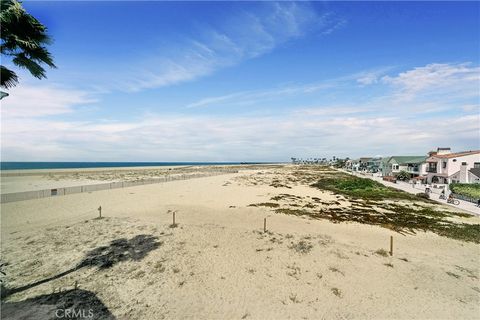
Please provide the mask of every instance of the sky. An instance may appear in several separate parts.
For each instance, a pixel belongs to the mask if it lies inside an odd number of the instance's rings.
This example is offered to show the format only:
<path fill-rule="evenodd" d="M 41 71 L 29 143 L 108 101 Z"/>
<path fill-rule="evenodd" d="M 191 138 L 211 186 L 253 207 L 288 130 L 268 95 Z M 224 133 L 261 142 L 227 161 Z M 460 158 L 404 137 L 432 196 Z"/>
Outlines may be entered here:
<path fill-rule="evenodd" d="M 10 96 L 1 100 L 1 161 L 289 161 L 290 157 L 313 158 L 407 155 L 423 155 L 438 147 L 450 147 L 455 151 L 480 149 L 480 2 L 230 2 L 24 1 L 24 8 L 45 25 L 54 41 L 49 47 L 58 68 L 47 70 L 47 79 L 37 80 L 24 71 L 19 71 L 20 85 L 8 91 Z M 12 65 L 2 57 L 2 64 Z"/>

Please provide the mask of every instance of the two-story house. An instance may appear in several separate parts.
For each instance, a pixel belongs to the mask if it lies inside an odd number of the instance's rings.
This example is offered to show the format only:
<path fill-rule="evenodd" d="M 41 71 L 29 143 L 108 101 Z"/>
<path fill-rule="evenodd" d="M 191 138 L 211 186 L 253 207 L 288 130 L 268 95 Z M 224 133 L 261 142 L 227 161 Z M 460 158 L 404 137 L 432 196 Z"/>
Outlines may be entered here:
<path fill-rule="evenodd" d="M 425 156 L 393 156 L 388 159 L 384 168 L 384 176 L 393 176 L 397 174 L 402 171 L 408 172 L 412 178 L 420 176 L 425 175 L 426 171 L 425 161 L 427 157 Z"/>
<path fill-rule="evenodd" d="M 355 172 L 358 171 L 359 167 L 359 160 L 357 159 L 350 159 L 346 161 L 345 166 L 346 170 Z"/>
<path fill-rule="evenodd" d="M 361 157 L 359 160 L 359 164 L 358 171 L 367 171 L 369 161 L 373 158 L 369 157 Z"/>
<path fill-rule="evenodd" d="M 451 152 L 450 148 L 438 148 L 436 152 L 431 152 L 429 157 L 427 158 L 426 163 L 427 183 L 444 183 L 446 184 L 454 182 L 465 183 L 472 183 L 469 178 L 471 176 L 469 170 L 480 166 L 480 150 L 468 151 L 453 153 Z"/>

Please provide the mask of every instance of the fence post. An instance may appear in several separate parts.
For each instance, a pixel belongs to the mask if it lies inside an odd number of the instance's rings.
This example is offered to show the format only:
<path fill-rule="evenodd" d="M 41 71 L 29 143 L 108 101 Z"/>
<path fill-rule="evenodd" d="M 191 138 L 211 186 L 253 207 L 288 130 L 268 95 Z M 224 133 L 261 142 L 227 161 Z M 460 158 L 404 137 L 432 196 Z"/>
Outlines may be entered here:
<path fill-rule="evenodd" d="M 391 236 L 390 239 L 390 256 L 393 256 L 393 236 Z"/>

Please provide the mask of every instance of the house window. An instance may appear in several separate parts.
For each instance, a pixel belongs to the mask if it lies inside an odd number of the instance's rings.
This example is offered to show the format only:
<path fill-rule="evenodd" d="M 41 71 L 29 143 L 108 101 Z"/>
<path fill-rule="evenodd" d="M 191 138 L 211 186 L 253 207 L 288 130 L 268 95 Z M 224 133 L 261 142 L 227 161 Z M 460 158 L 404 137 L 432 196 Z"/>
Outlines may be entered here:
<path fill-rule="evenodd" d="M 430 162 L 428 163 L 427 172 L 436 173 L 437 171 L 437 163 L 435 162 Z"/>
<path fill-rule="evenodd" d="M 442 167 L 444 170 L 447 166 L 447 163 L 445 162 L 442 163 Z"/>
<path fill-rule="evenodd" d="M 399 167 L 398 164 L 393 164 L 392 167 L 393 170 L 398 170 Z"/>
<path fill-rule="evenodd" d="M 474 168 L 480 168 L 480 162 L 475 162 L 474 164 Z"/>

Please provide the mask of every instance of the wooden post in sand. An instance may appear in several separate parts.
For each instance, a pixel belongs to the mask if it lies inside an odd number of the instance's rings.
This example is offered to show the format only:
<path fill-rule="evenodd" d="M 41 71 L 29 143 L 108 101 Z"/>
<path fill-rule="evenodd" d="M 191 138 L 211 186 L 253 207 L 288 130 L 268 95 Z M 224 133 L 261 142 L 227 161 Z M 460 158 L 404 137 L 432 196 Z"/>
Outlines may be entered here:
<path fill-rule="evenodd" d="M 177 212 L 173 211 L 173 224 L 171 224 L 175 226 L 176 222 L 175 224 L 175 213 Z"/>
<path fill-rule="evenodd" d="M 99 218 L 103 217 L 101 215 L 102 208 L 100 205 L 98 209 L 99 213 Z"/>
<path fill-rule="evenodd" d="M 393 236 L 391 236 L 390 239 L 390 256 L 393 256 Z"/>
<path fill-rule="evenodd" d="M 264 234 L 266 231 L 266 220 L 268 219 L 264 218 Z"/>

